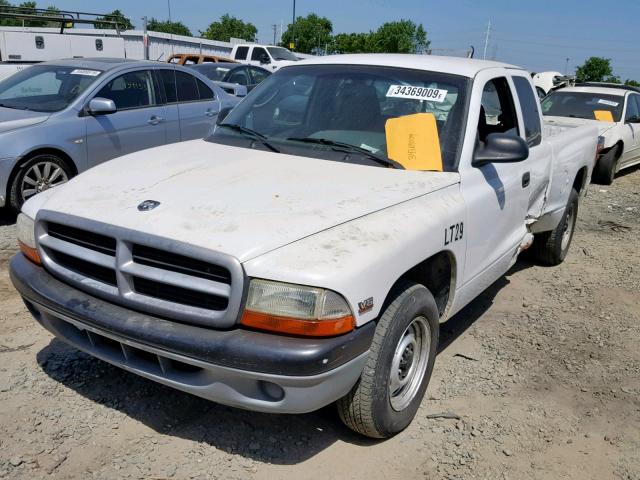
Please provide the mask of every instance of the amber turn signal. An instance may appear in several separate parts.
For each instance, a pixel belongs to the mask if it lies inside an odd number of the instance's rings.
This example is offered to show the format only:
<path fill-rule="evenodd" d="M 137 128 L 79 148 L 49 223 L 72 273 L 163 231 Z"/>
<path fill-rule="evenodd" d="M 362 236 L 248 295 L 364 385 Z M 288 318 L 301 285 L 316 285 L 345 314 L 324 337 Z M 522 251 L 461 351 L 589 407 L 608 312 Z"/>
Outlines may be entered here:
<path fill-rule="evenodd" d="M 37 249 L 30 247 L 21 241 L 19 241 L 20 250 L 27 259 L 38 265 L 42 265 L 41 259 L 37 250 Z"/>
<path fill-rule="evenodd" d="M 335 336 L 350 332 L 354 327 L 354 320 L 352 315 L 345 316 L 333 319 L 325 319 L 321 320 L 311 319 L 300 319 L 287 317 L 264 313 L 245 310 L 240 323 L 245 326 L 261 330 L 298 336 L 321 337 L 328 337 Z"/>

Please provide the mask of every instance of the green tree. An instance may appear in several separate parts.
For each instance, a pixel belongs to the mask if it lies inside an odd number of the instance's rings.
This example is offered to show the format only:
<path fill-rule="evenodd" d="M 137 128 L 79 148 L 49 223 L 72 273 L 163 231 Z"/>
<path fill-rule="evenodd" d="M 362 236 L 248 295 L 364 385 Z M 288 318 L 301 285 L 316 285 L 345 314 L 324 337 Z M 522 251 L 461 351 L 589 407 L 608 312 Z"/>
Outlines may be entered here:
<path fill-rule="evenodd" d="M 332 23 L 327 17 L 321 17 L 313 13 L 305 17 L 298 17 L 294 24 L 290 24 L 287 29 L 282 35 L 282 45 L 288 48 L 291 42 L 295 44 L 295 50 L 302 53 L 317 53 L 324 51 L 325 47 L 332 42 Z"/>
<path fill-rule="evenodd" d="M 110 13 L 102 17 L 98 17 L 97 20 L 108 21 L 117 21 L 120 30 L 131 30 L 135 29 L 135 26 L 130 19 L 123 14 L 118 8 Z M 111 24 L 103 23 L 96 23 L 94 27 L 101 29 L 111 29 L 115 27 Z"/>
<path fill-rule="evenodd" d="M 384 23 L 373 35 L 373 41 L 372 52 L 387 53 L 421 53 L 430 46 L 430 41 L 428 41 L 426 32 L 421 24 L 417 25 L 412 20 L 402 20 Z"/>
<path fill-rule="evenodd" d="M 5 0 L 0 0 L 0 12 L 35 15 L 40 15 L 36 13 L 37 4 L 33 1 L 24 2 L 16 6 Z M 38 20 L 8 19 L 0 19 L 0 26 L 20 26 L 24 25 L 32 27 L 55 27 L 59 26 L 59 23 Z M 42 15 L 57 17 L 59 16 L 59 8 L 50 5 Z M 12 7 L 10 8 L 2 8 L 4 7 Z"/>
<path fill-rule="evenodd" d="M 623 84 L 627 86 L 640 87 L 640 82 L 637 81 L 632 79 L 627 79 Z"/>
<path fill-rule="evenodd" d="M 576 71 L 576 80 L 579 82 L 586 82 L 591 81 L 600 82 L 605 80 L 610 81 L 614 80 L 611 64 L 611 60 L 603 57 L 591 57 L 586 60 L 584 64 L 578 67 Z"/>
<path fill-rule="evenodd" d="M 200 34 L 203 38 L 227 42 L 232 38 L 240 38 L 249 41 L 255 41 L 257 33 L 257 28 L 251 23 L 245 22 L 228 14 L 224 14 L 219 21 L 212 22 L 205 31 L 200 31 Z"/>
<path fill-rule="evenodd" d="M 332 44 L 332 51 L 336 53 L 364 53 L 372 51 L 373 34 L 369 32 L 370 33 L 343 33 L 335 35 Z"/>
<path fill-rule="evenodd" d="M 162 21 L 152 18 L 148 22 L 147 28 L 150 31 L 169 33 L 177 35 L 192 36 L 192 34 L 188 27 L 181 22 L 177 21 Z"/>

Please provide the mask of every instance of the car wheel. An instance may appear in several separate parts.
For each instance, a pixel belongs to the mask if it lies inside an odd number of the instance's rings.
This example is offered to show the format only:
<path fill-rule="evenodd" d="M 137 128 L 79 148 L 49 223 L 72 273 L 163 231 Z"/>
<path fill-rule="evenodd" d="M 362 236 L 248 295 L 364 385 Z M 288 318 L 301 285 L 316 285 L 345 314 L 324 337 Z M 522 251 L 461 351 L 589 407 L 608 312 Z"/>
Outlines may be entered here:
<path fill-rule="evenodd" d="M 414 282 L 402 282 L 391 293 L 390 300 L 378 322 L 367 362 L 359 380 L 349 393 L 337 402 L 338 412 L 343 422 L 354 431 L 373 438 L 387 438 L 405 429 L 412 421 L 424 396 L 434 365 L 439 335 L 439 316 L 435 300 L 427 288 Z"/>
<path fill-rule="evenodd" d="M 10 189 L 10 205 L 15 211 L 19 211 L 25 201 L 37 194 L 49 189 L 67 182 L 72 176 L 72 171 L 68 164 L 58 156 L 49 154 L 41 154 L 31 158 L 20 166 L 13 178 Z"/>
<path fill-rule="evenodd" d="M 554 266 L 563 262 L 569 250 L 574 233 L 578 213 L 579 197 L 576 190 L 572 189 L 570 195 L 565 211 L 559 223 L 553 231 L 536 234 L 532 248 L 535 259 L 542 264 L 550 266 Z"/>
<path fill-rule="evenodd" d="M 595 166 L 592 176 L 593 183 L 604 185 L 611 185 L 614 179 L 616 173 L 619 156 L 620 145 L 614 145 L 607 153 L 602 155 Z"/>

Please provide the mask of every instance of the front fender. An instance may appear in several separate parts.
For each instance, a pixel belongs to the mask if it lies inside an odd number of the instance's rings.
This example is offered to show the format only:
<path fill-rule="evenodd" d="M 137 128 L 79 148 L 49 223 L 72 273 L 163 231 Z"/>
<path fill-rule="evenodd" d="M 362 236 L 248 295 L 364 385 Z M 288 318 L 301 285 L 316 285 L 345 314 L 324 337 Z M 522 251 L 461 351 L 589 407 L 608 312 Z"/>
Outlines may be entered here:
<path fill-rule="evenodd" d="M 247 276 L 327 288 L 342 294 L 350 304 L 358 327 L 376 318 L 391 288 L 403 274 L 421 262 L 439 252 L 447 250 L 455 257 L 456 278 L 461 278 L 464 264 L 466 237 L 445 244 L 445 230 L 465 219 L 465 206 L 457 184 L 350 221 L 305 238 L 243 263 Z M 358 303 L 373 297 L 373 309 L 359 313 Z"/>

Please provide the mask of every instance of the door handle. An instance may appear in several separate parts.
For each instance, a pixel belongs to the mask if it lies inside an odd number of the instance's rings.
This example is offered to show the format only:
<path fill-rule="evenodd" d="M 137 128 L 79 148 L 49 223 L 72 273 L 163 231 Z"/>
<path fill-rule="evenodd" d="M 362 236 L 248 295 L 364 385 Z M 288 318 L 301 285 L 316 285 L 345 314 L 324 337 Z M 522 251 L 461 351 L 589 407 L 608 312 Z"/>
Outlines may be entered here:
<path fill-rule="evenodd" d="M 530 172 L 525 172 L 522 177 L 522 187 L 525 188 L 530 185 Z"/>
<path fill-rule="evenodd" d="M 147 122 L 148 124 L 153 125 L 157 125 L 164 120 L 162 119 L 164 118 L 154 115 L 152 116 L 151 116 Z"/>
<path fill-rule="evenodd" d="M 211 109 L 207 109 L 205 113 L 205 115 L 209 117 L 213 117 L 218 114 L 218 111 L 214 111 Z"/>

